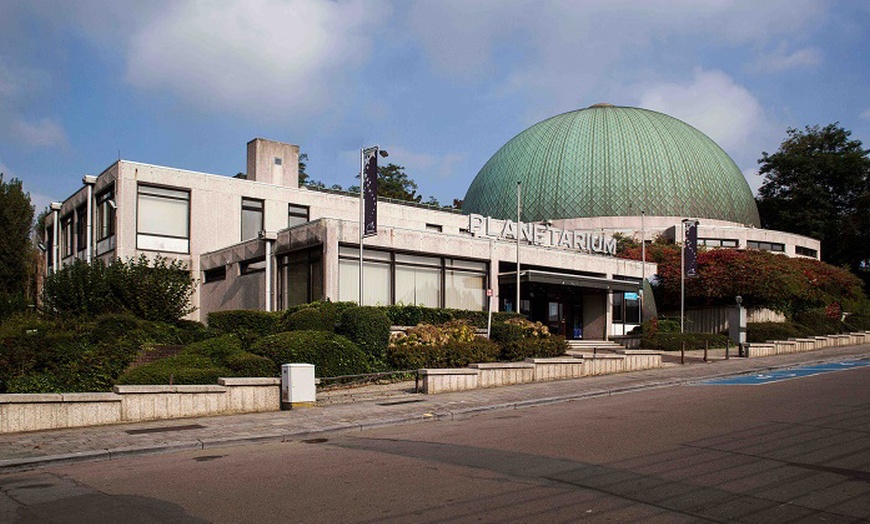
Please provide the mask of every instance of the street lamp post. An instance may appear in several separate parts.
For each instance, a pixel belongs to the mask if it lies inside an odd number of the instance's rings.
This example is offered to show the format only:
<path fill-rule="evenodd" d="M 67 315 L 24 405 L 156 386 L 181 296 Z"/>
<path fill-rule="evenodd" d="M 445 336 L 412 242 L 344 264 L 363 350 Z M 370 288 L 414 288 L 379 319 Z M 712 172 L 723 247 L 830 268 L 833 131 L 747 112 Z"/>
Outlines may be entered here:
<path fill-rule="evenodd" d="M 521 297 L 521 279 L 520 254 L 521 208 L 521 181 L 517 181 L 517 216 L 516 239 L 516 312 L 521 313 L 520 303 Z"/>

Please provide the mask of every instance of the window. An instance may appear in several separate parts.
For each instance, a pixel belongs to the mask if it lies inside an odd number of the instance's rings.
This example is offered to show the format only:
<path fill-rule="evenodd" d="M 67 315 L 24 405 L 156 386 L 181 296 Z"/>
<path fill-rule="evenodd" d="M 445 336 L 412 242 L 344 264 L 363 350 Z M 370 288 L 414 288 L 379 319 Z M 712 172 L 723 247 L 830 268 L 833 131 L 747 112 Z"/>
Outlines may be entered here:
<path fill-rule="evenodd" d="M 391 304 L 392 281 L 391 276 L 391 254 L 387 252 L 374 250 L 365 250 L 363 271 L 364 283 L 364 290 L 363 305 L 387 305 Z M 340 256 L 339 265 L 339 295 L 341 301 L 348 301 L 359 302 L 359 249 L 348 247 L 341 247 L 339 251 Z"/>
<path fill-rule="evenodd" d="M 723 247 L 728 248 L 737 248 L 739 244 L 738 240 L 734 239 L 726 239 L 704 238 L 698 238 L 698 245 L 713 248 Z"/>
<path fill-rule="evenodd" d="M 486 283 L 486 262 L 476 262 L 454 259 L 445 259 L 445 307 L 450 308 L 472 310 L 483 310 L 485 305 Z"/>
<path fill-rule="evenodd" d="M 209 283 L 217 281 L 221 281 L 226 279 L 226 266 L 220 266 L 218 267 L 204 270 L 203 275 L 204 283 Z"/>
<path fill-rule="evenodd" d="M 784 244 L 778 243 L 755 241 L 747 241 L 747 246 L 749 249 L 753 249 L 769 251 L 776 252 L 784 252 L 785 248 Z"/>
<path fill-rule="evenodd" d="M 612 304 L 612 323 L 638 324 L 640 321 L 640 306 L 639 293 L 635 292 L 614 292 Z"/>
<path fill-rule="evenodd" d="M 279 307 L 285 309 L 291 306 L 322 300 L 323 296 L 323 280 L 321 246 L 311 250 L 295 253 L 279 258 L 279 279 L 278 283 L 279 297 Z"/>
<path fill-rule="evenodd" d="M 309 221 L 309 209 L 307 206 L 303 206 L 292 204 L 288 204 L 288 227 L 292 227 L 306 223 Z"/>
<path fill-rule="evenodd" d="M 259 234 L 264 228 L 264 201 L 255 199 L 246 198 L 242 198 L 242 210 L 241 241 L 257 238 Z"/>
<path fill-rule="evenodd" d="M 97 241 L 101 241 L 115 235 L 115 207 L 113 186 L 109 188 L 97 195 L 96 202 L 97 202 L 96 213 L 96 237 Z"/>
<path fill-rule="evenodd" d="M 395 302 L 410 305 L 420 305 L 430 307 L 441 307 L 441 281 L 442 271 L 440 258 L 411 255 L 395 254 Z"/>
<path fill-rule="evenodd" d="M 280 157 L 274 157 L 274 164 L 278 166 L 281 166 L 283 163 L 283 159 Z"/>
<path fill-rule="evenodd" d="M 442 232 L 443 230 L 442 226 L 438 224 L 432 224 L 428 223 L 424 226 L 427 231 Z"/>
<path fill-rule="evenodd" d="M 81 205 L 76 210 L 76 218 L 75 222 L 76 238 L 76 249 L 80 252 L 84 251 L 87 247 L 87 218 L 86 205 Z"/>
<path fill-rule="evenodd" d="M 73 217 L 71 213 L 61 218 L 61 257 L 62 259 L 73 255 Z"/>
<path fill-rule="evenodd" d="M 137 241 L 137 249 L 183 253 L 189 252 L 189 226 L 190 194 L 187 190 L 141 185 L 138 188 Z"/>
<path fill-rule="evenodd" d="M 240 275 L 246 275 L 255 273 L 264 272 L 266 265 L 265 257 L 260 257 L 253 259 L 247 260 L 240 263 Z"/>
<path fill-rule="evenodd" d="M 818 258 L 818 252 L 817 250 L 801 246 L 795 246 L 795 251 L 797 255 L 805 256 L 807 257 Z"/>

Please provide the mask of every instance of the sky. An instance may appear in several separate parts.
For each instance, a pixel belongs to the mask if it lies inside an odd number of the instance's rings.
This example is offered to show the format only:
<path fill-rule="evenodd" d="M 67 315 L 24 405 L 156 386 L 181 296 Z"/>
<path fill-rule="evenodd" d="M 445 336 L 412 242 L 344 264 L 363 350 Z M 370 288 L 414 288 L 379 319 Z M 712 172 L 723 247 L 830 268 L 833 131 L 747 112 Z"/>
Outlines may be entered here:
<path fill-rule="evenodd" d="M 762 184 L 757 162 L 763 151 L 774 153 L 790 128 L 839 123 L 870 148 L 870 2 L 797 0 L 601 0 L 340 0 L 150 1 L 99 0 L 0 0 L 0 172 L 22 181 L 39 213 L 52 201 L 62 201 L 80 188 L 82 175 L 99 173 L 121 159 L 231 176 L 246 169 L 246 142 L 257 137 L 298 144 L 308 156 L 308 175 L 329 185 L 354 186 L 361 147 L 378 144 L 418 183 L 420 194 L 447 203 L 462 197 L 482 165 L 511 137 L 547 117 L 602 102 L 661 111 L 695 126 L 716 141 L 740 167 L 754 191 Z"/>

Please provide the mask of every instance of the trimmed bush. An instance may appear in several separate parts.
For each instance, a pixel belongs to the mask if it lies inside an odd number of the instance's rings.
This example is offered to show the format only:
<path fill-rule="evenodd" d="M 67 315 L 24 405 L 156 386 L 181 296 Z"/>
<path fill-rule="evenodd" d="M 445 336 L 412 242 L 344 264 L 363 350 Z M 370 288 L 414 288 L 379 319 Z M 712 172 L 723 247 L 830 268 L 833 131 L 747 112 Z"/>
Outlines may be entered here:
<path fill-rule="evenodd" d="M 208 318 L 208 326 L 223 332 L 236 334 L 243 337 L 247 336 L 257 338 L 278 333 L 285 330 L 281 322 L 283 312 L 268 312 L 256 310 L 228 310 L 209 313 Z"/>
<path fill-rule="evenodd" d="M 274 362 L 268 358 L 248 352 L 241 352 L 228 356 L 225 361 L 225 365 L 232 371 L 232 376 L 237 377 L 275 377 L 279 376 Z"/>
<path fill-rule="evenodd" d="M 219 377 L 233 376 L 229 368 L 216 365 L 212 360 L 205 356 L 194 354 L 180 354 L 173 357 L 169 357 L 150 364 L 138 367 L 127 372 L 117 380 L 117 384 L 128 385 L 132 384 L 141 385 L 186 384 L 216 384 Z"/>
<path fill-rule="evenodd" d="M 373 307 L 351 307 L 344 310 L 336 330 L 337 333 L 351 340 L 362 350 L 374 359 L 383 360 L 389 342 L 391 321 L 381 309 Z"/>
<path fill-rule="evenodd" d="M 497 360 L 500 350 L 498 344 L 482 337 L 473 337 L 473 339 L 464 341 L 453 341 L 442 344 L 413 344 L 391 345 L 387 350 L 387 361 L 394 369 L 403 370 L 410 370 L 424 368 L 449 368 L 464 367 L 472 363 L 492 362 Z"/>
<path fill-rule="evenodd" d="M 203 356 L 214 362 L 222 364 L 230 357 L 243 352 L 240 339 L 235 335 L 230 334 L 214 338 L 191 344 L 183 350 L 182 354 L 196 355 Z"/>
<path fill-rule="evenodd" d="M 422 323 L 435 325 L 445 323 L 454 320 L 463 320 L 476 328 L 486 328 L 489 314 L 485 311 L 434 308 L 412 305 L 400 305 L 380 306 L 390 319 L 392 325 L 403 326 L 415 326 Z M 492 315 L 493 326 L 511 318 L 522 318 L 522 316 L 516 313 L 494 311 Z"/>
<path fill-rule="evenodd" d="M 282 331 L 299 330 L 311 330 L 334 331 L 341 318 L 344 311 L 350 308 L 359 307 L 353 302 L 341 302 L 320 301 L 291 307 L 285 310 L 282 322 L 283 327 Z M 301 322 L 305 319 L 306 324 L 292 325 L 290 322 L 291 317 L 294 317 L 297 312 L 312 310 L 316 311 L 319 317 L 315 317 L 314 313 L 305 313 L 310 316 L 299 317 L 297 321 Z M 315 325 L 312 321 L 316 318 L 320 318 L 320 323 Z"/>
<path fill-rule="evenodd" d="M 315 376 L 326 377 L 367 373 L 371 368 L 368 356 L 347 338 L 330 332 L 320 331 L 291 331 L 265 337 L 257 341 L 251 349 L 252 353 L 269 358 L 275 363 L 276 371 L 280 371 L 280 365 L 287 363 L 307 363 L 315 365 Z"/>
<path fill-rule="evenodd" d="M 764 322 L 760 323 L 747 323 L 747 342 L 754 343 L 758 343 L 776 340 L 786 340 L 790 338 L 797 338 L 809 335 L 804 328 L 792 322 L 784 322 L 780 323 L 774 322 Z"/>
<path fill-rule="evenodd" d="M 319 308 L 305 308 L 287 315 L 283 319 L 284 330 L 289 331 L 307 331 L 305 330 L 335 332 L 335 322 L 331 315 L 325 313 L 325 311 Z"/>
<path fill-rule="evenodd" d="M 794 322 L 804 327 L 803 331 L 805 336 L 827 335 L 839 333 L 843 327 L 840 321 L 840 317 L 839 306 L 833 317 L 830 317 L 824 309 L 815 309 L 797 313 L 794 317 Z"/>
<path fill-rule="evenodd" d="M 706 343 L 709 348 L 718 348 L 725 347 L 729 340 L 726 336 L 718 334 L 700 333 L 664 333 L 660 332 L 652 336 L 641 338 L 641 348 L 662 351 L 680 351 L 684 342 L 685 344 L 685 349 L 689 350 L 704 349 Z"/>
<path fill-rule="evenodd" d="M 491 339 L 502 344 L 506 344 L 522 340 L 523 339 L 524 331 L 523 327 L 517 324 L 504 322 L 505 323 L 493 324 L 491 327 Z"/>
<path fill-rule="evenodd" d="M 527 358 L 545 358 L 563 356 L 568 349 L 568 345 L 564 338 L 560 336 L 551 336 L 546 338 L 521 338 L 502 345 L 498 360 L 507 361 L 521 361 Z"/>
<path fill-rule="evenodd" d="M 861 331 L 870 330 L 870 315 L 860 314 L 853 314 L 848 316 L 847 317 L 845 323 L 847 331 Z"/>

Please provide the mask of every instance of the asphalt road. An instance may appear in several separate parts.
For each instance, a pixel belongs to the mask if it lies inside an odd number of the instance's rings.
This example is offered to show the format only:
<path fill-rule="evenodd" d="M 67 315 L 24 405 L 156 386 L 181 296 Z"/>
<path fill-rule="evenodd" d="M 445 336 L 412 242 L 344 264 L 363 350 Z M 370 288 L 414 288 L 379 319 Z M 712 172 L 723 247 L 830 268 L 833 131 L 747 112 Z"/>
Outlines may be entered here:
<path fill-rule="evenodd" d="M 107 462 L 80 463 L 0 476 L 0 522 L 506 522 L 636 521 L 841 522 L 870 521 L 870 366 L 756 385 L 692 385 L 669 387 L 477 416 L 467 419 L 337 434 L 309 440 L 138 457 Z"/>

